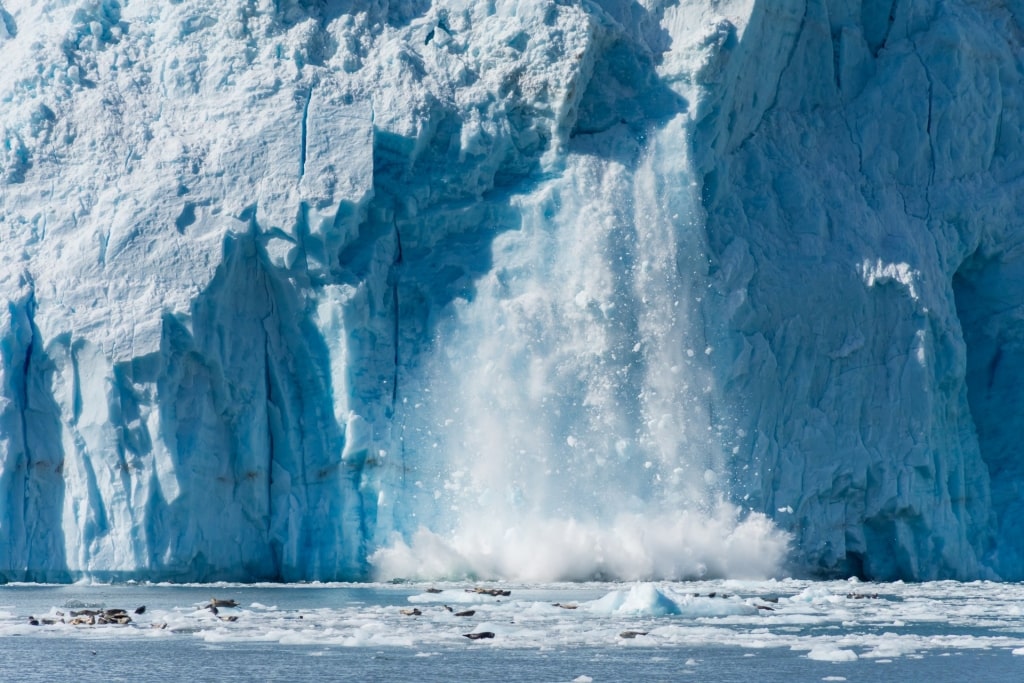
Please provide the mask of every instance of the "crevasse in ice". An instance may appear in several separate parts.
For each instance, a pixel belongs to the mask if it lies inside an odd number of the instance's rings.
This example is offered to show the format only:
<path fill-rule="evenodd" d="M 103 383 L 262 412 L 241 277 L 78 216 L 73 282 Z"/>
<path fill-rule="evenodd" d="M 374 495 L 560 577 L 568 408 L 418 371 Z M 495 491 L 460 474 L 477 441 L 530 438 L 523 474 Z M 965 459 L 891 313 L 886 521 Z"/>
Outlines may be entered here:
<path fill-rule="evenodd" d="M 6 579 L 314 579 L 475 576 L 529 579 L 760 576 L 780 572 L 914 578 L 1024 578 L 1015 436 L 1024 409 L 1016 387 L 1021 345 L 1023 121 L 1020 1 L 1001 7 L 961 0 L 756 0 L 529 2 L 280 0 L 225 3 L 1 0 L 0 15 L 0 576 Z"/>

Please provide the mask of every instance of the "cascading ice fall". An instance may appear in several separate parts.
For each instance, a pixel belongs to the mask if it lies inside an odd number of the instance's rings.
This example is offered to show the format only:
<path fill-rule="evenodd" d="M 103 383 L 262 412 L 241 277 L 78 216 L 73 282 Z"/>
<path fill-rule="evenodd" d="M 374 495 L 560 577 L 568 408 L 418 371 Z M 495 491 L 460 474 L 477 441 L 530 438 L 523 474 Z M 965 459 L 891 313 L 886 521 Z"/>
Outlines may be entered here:
<path fill-rule="evenodd" d="M 592 137 L 567 156 L 560 176 L 509 200 L 517 227 L 495 237 L 490 271 L 440 313 L 432 348 L 400 383 L 399 438 L 408 463 L 400 500 L 406 527 L 415 526 L 410 545 L 402 540 L 370 557 L 378 578 L 501 577 L 533 580 L 679 578 L 769 575 L 780 566 L 788 539 L 761 514 L 746 515 L 726 501 L 725 465 L 720 449 L 721 426 L 712 423 L 710 354 L 696 310 L 707 283 L 705 250 L 698 230 L 700 208 L 685 156 L 686 116 L 679 116 L 649 137 L 623 126 Z"/>

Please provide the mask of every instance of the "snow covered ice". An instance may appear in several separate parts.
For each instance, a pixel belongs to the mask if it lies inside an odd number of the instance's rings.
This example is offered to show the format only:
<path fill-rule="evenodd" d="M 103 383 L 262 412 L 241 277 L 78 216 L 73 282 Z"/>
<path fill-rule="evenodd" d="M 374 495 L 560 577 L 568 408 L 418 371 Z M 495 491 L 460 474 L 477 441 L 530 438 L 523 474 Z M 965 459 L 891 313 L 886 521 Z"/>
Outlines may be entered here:
<path fill-rule="evenodd" d="M 1018 458 L 1021 258 L 1022 96 L 1019 4 L 854 0 L 587 1 L 178 2 L 1 0 L 0 7 L 0 541 L 0 576 L 6 580 L 317 580 L 478 576 L 521 580 L 759 578 L 785 573 L 919 579 L 1024 578 Z"/>

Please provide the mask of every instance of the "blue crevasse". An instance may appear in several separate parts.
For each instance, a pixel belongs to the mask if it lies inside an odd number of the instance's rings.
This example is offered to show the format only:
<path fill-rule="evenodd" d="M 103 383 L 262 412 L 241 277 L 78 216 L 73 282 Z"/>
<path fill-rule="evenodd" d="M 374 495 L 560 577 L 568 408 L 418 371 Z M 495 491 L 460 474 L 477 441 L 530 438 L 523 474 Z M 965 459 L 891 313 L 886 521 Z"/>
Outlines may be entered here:
<path fill-rule="evenodd" d="M 789 0 L 674 4 L 658 2 L 282 2 L 212 6 L 196 0 L 165 7 L 107 0 L 47 5 L 5 0 L 0 15 L 0 54 L 20 67 L 0 73 L 0 283 L 0 574 L 6 579 L 308 580 L 453 575 L 553 578 L 679 578 L 788 571 L 890 578 L 1022 577 L 1014 449 L 1019 210 L 1021 83 L 1017 12 L 964 1 Z"/>

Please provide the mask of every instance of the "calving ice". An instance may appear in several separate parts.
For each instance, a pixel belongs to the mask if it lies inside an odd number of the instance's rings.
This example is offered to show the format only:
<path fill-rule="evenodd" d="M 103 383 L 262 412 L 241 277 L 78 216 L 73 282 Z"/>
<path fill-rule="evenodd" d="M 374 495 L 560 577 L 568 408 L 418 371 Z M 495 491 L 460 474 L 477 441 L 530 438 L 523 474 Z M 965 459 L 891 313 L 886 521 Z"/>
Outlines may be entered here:
<path fill-rule="evenodd" d="M 1012 11 L 955 0 L 939 3 L 803 0 L 522 2 L 183 2 L 161 6 L 135 1 L 1 2 L 0 25 L 0 298 L 0 576 L 8 580 L 130 579 L 213 580 L 486 577 L 529 580 L 759 577 L 784 572 L 893 578 L 1024 578 L 1015 450 L 1020 325 L 1012 292 L 1021 291 L 1022 68 Z"/>

